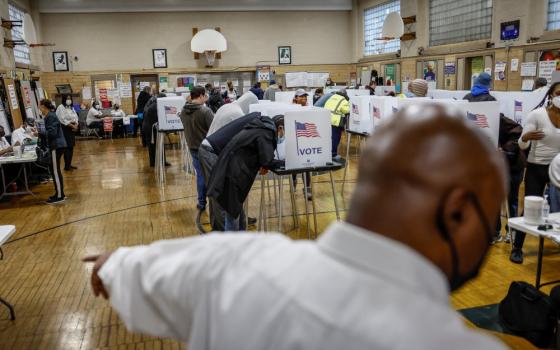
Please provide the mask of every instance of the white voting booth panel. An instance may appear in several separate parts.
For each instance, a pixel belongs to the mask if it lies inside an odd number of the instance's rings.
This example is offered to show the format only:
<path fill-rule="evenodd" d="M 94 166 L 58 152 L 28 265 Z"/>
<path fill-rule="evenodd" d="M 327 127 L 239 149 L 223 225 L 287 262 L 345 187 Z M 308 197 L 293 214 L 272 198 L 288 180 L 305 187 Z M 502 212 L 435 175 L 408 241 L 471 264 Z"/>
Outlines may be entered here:
<path fill-rule="evenodd" d="M 179 117 L 179 113 L 180 113 L 185 103 L 184 97 L 163 97 L 157 99 L 158 125 L 159 130 L 164 131 L 170 131 L 183 129 L 182 123 Z"/>
<path fill-rule="evenodd" d="M 376 86 L 375 91 L 375 95 L 380 96 L 384 96 L 388 94 L 390 92 L 396 92 L 396 87 L 394 86 Z"/>
<path fill-rule="evenodd" d="M 264 116 L 268 116 L 272 118 L 277 115 L 283 115 L 289 111 L 295 111 L 304 109 L 304 107 L 295 104 L 291 104 L 276 102 L 269 102 L 271 103 L 257 104 L 253 104 L 249 106 L 250 113 L 256 112 L 260 112 Z"/>
<path fill-rule="evenodd" d="M 398 109 L 398 98 L 389 96 L 370 96 L 370 112 L 373 118 L 373 126 L 374 130 L 388 120 Z"/>
<path fill-rule="evenodd" d="M 289 111 L 285 113 L 284 120 L 286 157 L 285 162 L 286 169 L 296 169 L 325 166 L 327 163 L 332 162 L 331 147 L 331 138 L 330 111 L 320 108 L 303 108 L 298 111 Z"/>
<path fill-rule="evenodd" d="M 350 102 L 351 108 L 348 126 L 348 130 L 354 132 L 358 133 L 369 134 L 373 131 L 374 123 L 373 117 L 371 109 L 371 98 L 368 94 L 368 96 L 356 96 L 350 97 Z"/>
<path fill-rule="evenodd" d="M 368 96 L 370 95 L 370 91 L 366 89 L 347 89 L 346 91 L 348 96 L 350 97 L 357 96 Z"/>

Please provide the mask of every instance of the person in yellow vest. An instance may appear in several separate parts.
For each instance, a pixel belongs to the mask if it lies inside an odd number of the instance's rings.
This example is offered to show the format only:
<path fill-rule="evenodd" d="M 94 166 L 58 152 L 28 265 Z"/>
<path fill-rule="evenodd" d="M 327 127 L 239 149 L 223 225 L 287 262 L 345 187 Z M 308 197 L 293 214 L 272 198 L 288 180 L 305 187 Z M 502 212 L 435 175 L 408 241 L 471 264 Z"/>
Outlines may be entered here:
<path fill-rule="evenodd" d="M 323 107 L 331 111 L 332 144 L 332 157 L 337 159 L 338 155 L 338 148 L 341 138 L 342 133 L 345 125 L 346 115 L 350 113 L 350 109 L 349 98 L 347 94 L 345 88 L 337 92 L 332 96 L 328 100 Z"/>

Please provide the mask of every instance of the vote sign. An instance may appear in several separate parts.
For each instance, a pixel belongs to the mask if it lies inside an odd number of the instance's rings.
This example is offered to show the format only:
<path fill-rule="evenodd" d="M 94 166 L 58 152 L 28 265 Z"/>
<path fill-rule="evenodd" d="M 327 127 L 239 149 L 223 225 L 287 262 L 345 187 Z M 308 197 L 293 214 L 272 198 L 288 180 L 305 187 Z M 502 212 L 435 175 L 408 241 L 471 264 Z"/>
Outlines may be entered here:
<path fill-rule="evenodd" d="M 323 166 L 332 161 L 331 147 L 331 140 L 330 111 L 320 108 L 314 108 L 286 112 L 284 121 L 286 152 L 285 166 L 288 170 Z"/>
<path fill-rule="evenodd" d="M 183 130 L 183 123 L 181 123 L 181 119 L 179 118 L 179 114 L 185 104 L 185 99 L 181 96 L 175 96 L 171 97 L 161 97 L 157 99 L 158 127 L 159 130 L 164 131 Z"/>

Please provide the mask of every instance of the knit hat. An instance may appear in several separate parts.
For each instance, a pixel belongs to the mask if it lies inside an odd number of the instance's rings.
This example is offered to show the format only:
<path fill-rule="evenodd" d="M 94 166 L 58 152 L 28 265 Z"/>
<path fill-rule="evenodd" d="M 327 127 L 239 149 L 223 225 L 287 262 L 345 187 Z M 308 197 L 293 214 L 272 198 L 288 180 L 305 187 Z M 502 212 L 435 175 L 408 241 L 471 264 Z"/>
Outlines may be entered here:
<path fill-rule="evenodd" d="M 422 79 L 416 79 L 409 83 L 408 87 L 408 91 L 418 97 L 425 97 L 427 94 L 428 88 L 428 84 L 426 80 Z"/>
<path fill-rule="evenodd" d="M 491 75 L 485 72 L 483 72 L 479 74 L 475 81 L 475 84 L 489 88 L 490 88 L 492 80 Z"/>

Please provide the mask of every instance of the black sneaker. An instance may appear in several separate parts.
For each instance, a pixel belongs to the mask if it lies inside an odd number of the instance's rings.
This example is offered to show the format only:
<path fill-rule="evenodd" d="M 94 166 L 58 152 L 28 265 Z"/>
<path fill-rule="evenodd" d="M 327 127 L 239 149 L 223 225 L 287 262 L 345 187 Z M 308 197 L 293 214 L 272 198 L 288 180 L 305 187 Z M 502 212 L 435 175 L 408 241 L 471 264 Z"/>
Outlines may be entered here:
<path fill-rule="evenodd" d="M 248 217 L 248 219 L 247 217 L 248 225 L 251 225 L 252 226 L 256 224 L 257 223 L 257 219 L 252 217 Z"/>
<path fill-rule="evenodd" d="M 50 197 L 46 202 L 46 204 L 55 205 L 53 204 L 58 204 L 64 202 L 66 198 L 64 197 L 59 198 L 55 197 Z"/>
<path fill-rule="evenodd" d="M 522 249 L 518 248 L 513 248 L 510 255 L 510 261 L 517 264 L 522 264 L 523 262 L 523 254 Z"/>

